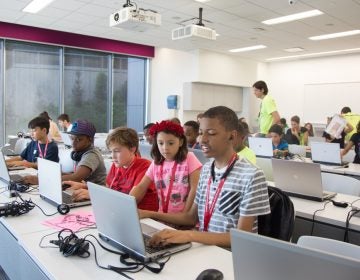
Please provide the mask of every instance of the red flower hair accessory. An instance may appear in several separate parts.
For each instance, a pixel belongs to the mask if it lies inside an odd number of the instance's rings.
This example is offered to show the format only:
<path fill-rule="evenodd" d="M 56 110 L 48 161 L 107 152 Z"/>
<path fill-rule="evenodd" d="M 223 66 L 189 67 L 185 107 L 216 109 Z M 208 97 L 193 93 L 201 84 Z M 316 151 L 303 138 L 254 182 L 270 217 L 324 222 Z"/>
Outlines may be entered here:
<path fill-rule="evenodd" d="M 182 127 L 179 125 L 173 122 L 166 120 L 164 120 L 159 123 L 157 122 L 150 128 L 149 133 L 151 136 L 155 136 L 156 134 L 160 132 L 171 133 L 179 137 L 183 136 L 184 135 L 184 131 Z"/>

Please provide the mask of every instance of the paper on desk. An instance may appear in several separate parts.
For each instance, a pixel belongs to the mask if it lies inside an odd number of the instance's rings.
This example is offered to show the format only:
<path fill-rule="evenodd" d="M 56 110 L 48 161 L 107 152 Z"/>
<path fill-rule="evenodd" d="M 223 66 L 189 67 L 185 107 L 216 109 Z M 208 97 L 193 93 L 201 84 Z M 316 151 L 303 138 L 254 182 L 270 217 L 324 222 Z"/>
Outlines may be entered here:
<path fill-rule="evenodd" d="M 75 232 L 81 229 L 88 227 L 94 226 L 95 224 L 95 218 L 92 211 L 79 211 L 77 212 L 73 212 L 69 214 L 60 216 L 43 221 L 42 224 L 49 227 L 60 230 L 65 228 L 71 230 Z"/>

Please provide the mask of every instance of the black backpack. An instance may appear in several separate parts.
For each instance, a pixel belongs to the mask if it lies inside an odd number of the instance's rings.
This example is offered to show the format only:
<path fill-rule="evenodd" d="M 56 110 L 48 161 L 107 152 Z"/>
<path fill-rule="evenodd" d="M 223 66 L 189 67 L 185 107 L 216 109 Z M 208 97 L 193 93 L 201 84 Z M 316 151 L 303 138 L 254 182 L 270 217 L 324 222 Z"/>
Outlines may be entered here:
<path fill-rule="evenodd" d="M 268 190 L 271 212 L 271 213 L 266 215 L 262 215 L 258 217 L 258 233 L 262 235 L 286 241 L 290 241 L 293 232 L 294 226 L 294 209 L 293 204 L 289 197 L 281 190 L 275 187 L 268 186 Z"/>

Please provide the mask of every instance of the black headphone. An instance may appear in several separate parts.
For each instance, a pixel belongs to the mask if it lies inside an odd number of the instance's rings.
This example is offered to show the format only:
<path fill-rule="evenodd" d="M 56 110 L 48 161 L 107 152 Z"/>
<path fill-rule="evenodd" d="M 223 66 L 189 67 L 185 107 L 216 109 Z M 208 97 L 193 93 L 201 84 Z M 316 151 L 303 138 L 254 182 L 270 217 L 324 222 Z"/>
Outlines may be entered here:
<path fill-rule="evenodd" d="M 71 152 L 71 156 L 70 154 L 72 160 L 78 162 L 80 161 L 83 155 L 87 150 L 83 151 L 79 151 L 81 152 L 73 151 Z"/>
<path fill-rule="evenodd" d="M 57 206 L 57 210 L 61 215 L 65 215 L 70 212 L 70 208 L 69 205 L 65 204 L 61 204 Z"/>

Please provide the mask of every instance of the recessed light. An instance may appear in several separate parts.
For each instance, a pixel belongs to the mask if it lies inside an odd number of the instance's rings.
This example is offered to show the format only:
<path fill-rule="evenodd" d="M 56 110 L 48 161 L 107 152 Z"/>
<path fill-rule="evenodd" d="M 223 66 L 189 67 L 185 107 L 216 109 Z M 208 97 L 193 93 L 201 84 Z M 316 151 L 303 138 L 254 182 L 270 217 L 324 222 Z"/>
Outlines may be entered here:
<path fill-rule="evenodd" d="M 197 2 L 203 3 L 211 1 L 212 0 L 194 0 Z"/>
<path fill-rule="evenodd" d="M 293 21 L 302 19 L 316 16 L 321 15 L 324 13 L 319 10 L 312 10 L 304 12 L 289 15 L 285 16 L 262 21 L 263 24 L 270 25 L 276 24 Z"/>
<path fill-rule="evenodd" d="M 322 40 L 335 38 L 342 37 L 351 36 L 355 35 L 360 34 L 360 30 L 353 30 L 349 31 L 335 33 L 327 34 L 316 36 L 309 37 L 310 40 Z"/>
<path fill-rule="evenodd" d="M 33 0 L 21 11 L 31 13 L 36 13 L 43 9 L 44 8 L 52 2 L 55 0 Z"/>
<path fill-rule="evenodd" d="M 283 50 L 287 52 L 294 53 L 304 51 L 304 49 L 300 47 L 294 47 L 285 49 Z"/>
<path fill-rule="evenodd" d="M 236 53 L 239 52 L 243 52 L 255 50 L 267 48 L 267 46 L 263 45 L 254 45 L 256 46 L 251 46 L 242 48 L 232 49 L 228 51 L 231 52 Z"/>
<path fill-rule="evenodd" d="M 342 53 L 346 53 L 359 52 L 360 50 L 360 48 L 355 48 L 351 49 L 347 49 L 331 51 L 314 53 L 310 53 L 306 54 L 289 56 L 277 57 L 265 59 L 268 61 L 273 61 L 289 59 L 298 58 L 308 57 L 325 55 L 338 54 Z"/>

